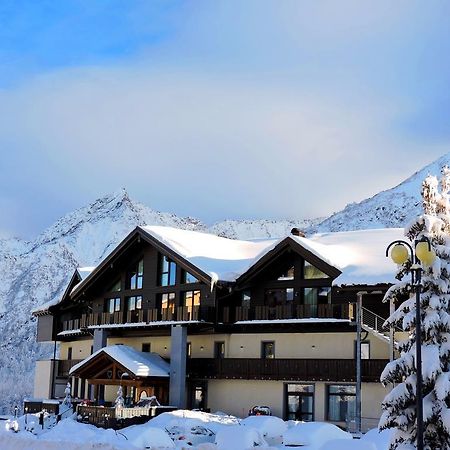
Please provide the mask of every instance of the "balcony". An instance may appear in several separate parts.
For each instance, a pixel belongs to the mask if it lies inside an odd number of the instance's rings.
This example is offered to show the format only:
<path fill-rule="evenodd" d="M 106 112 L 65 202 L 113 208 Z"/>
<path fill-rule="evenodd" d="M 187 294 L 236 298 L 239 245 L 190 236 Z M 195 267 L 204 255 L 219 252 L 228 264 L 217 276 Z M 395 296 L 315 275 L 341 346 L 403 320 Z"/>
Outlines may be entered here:
<path fill-rule="evenodd" d="M 354 303 L 346 303 L 344 304 L 330 304 L 308 305 L 278 305 L 273 307 L 264 305 L 250 308 L 242 307 L 231 308 L 226 306 L 223 310 L 223 314 L 222 319 L 223 323 L 233 323 L 243 321 L 274 320 L 305 319 L 317 318 L 318 319 L 333 319 L 354 320 Z"/>
<path fill-rule="evenodd" d="M 201 321 L 210 322 L 215 320 L 215 309 L 210 307 L 198 306 L 192 307 L 178 307 L 173 310 L 167 309 L 140 309 L 132 311 L 119 311 L 112 313 L 105 312 L 101 313 L 82 314 L 81 317 L 62 322 L 62 332 L 84 329 L 97 326 L 120 325 L 147 324 L 158 322 L 194 322 Z"/>
<path fill-rule="evenodd" d="M 266 359 L 244 358 L 234 358 L 216 359 L 201 358 L 197 359 L 189 359 L 187 371 L 191 379 L 235 379 L 260 380 L 319 381 L 350 382 L 356 381 L 356 361 L 352 359 Z M 383 359 L 362 360 L 362 382 L 379 382 L 380 376 L 388 361 Z"/>

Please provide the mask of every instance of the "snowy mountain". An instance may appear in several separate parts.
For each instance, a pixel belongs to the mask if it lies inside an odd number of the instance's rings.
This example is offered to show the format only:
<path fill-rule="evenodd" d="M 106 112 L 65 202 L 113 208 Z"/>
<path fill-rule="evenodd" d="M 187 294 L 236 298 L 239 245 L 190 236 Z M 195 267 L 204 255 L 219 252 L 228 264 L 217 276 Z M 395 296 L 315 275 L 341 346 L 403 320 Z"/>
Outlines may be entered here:
<path fill-rule="evenodd" d="M 316 227 L 308 228 L 309 232 L 347 231 L 363 229 L 402 227 L 416 216 L 421 213 L 421 189 L 422 181 L 430 174 L 439 176 L 441 168 L 445 165 L 450 165 L 450 153 L 447 153 L 414 174 L 398 185 L 388 190 L 381 192 L 370 198 L 358 203 L 349 204 L 342 210 L 332 215 L 323 221 Z"/>
<path fill-rule="evenodd" d="M 288 220 L 272 220 L 268 219 L 246 220 L 227 220 L 216 223 L 207 229 L 208 232 L 233 239 L 241 239 L 245 240 L 274 238 L 288 235 L 294 226 L 304 231 L 314 228 L 324 219 L 320 218 L 318 219 Z"/>

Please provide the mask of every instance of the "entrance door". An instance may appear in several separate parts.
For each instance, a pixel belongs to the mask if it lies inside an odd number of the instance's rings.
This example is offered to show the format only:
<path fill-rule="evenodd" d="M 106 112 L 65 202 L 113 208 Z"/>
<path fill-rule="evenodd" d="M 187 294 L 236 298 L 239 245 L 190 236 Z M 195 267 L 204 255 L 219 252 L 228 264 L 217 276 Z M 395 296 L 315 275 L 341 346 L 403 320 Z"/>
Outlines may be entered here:
<path fill-rule="evenodd" d="M 287 384 L 286 387 L 285 403 L 286 407 L 286 420 L 312 421 L 314 417 L 314 385 L 292 384 Z"/>

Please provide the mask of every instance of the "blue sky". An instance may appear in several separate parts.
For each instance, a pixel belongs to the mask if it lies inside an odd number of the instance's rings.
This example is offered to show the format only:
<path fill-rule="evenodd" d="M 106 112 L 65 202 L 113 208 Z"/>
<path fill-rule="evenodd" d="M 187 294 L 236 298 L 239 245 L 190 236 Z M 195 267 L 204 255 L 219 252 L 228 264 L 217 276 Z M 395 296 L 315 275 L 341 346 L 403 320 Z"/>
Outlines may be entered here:
<path fill-rule="evenodd" d="M 104 194 L 125 187 L 133 197 L 154 208 L 197 217 L 209 223 L 226 218 L 298 218 L 324 216 L 400 182 L 416 170 L 450 150 L 450 97 L 448 90 L 450 79 L 450 6 L 449 2 L 382 1 L 378 2 L 277 0 L 177 1 L 90 0 L 86 1 L 4 0 L 0 2 L 0 209 L 0 235 L 33 237 L 63 214 Z"/>

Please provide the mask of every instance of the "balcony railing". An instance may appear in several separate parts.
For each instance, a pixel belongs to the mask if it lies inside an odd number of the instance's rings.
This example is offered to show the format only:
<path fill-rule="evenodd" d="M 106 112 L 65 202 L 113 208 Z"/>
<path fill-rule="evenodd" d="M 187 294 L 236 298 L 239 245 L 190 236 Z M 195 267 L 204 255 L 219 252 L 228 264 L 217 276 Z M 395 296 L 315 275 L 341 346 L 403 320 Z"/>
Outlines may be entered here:
<path fill-rule="evenodd" d="M 352 382 L 356 380 L 356 361 L 352 359 L 267 359 L 241 358 L 230 358 L 218 359 L 199 358 L 188 360 L 188 373 L 190 378 L 229 379 L 281 380 L 302 381 L 321 381 Z M 380 376 L 388 361 L 379 359 L 362 360 L 362 382 L 379 382 Z"/>
<path fill-rule="evenodd" d="M 354 320 L 354 305 L 351 303 L 344 304 L 330 304 L 308 305 L 278 305 L 273 307 L 264 305 L 250 308 L 244 307 L 234 307 L 236 308 L 224 307 L 223 312 L 222 321 L 225 323 L 233 323 L 241 321 L 274 320 L 299 319 L 319 318 L 320 319 L 343 319 Z"/>
<path fill-rule="evenodd" d="M 106 312 L 100 313 L 82 314 L 80 318 L 64 321 L 62 324 L 62 331 L 69 331 L 82 329 L 90 327 L 120 324 L 133 324 L 172 321 L 205 321 L 210 322 L 215 320 L 214 312 L 214 308 L 201 306 L 195 306 L 193 307 L 177 307 L 172 310 L 168 309 L 140 309 L 132 311 L 119 311 L 112 313 Z"/>

